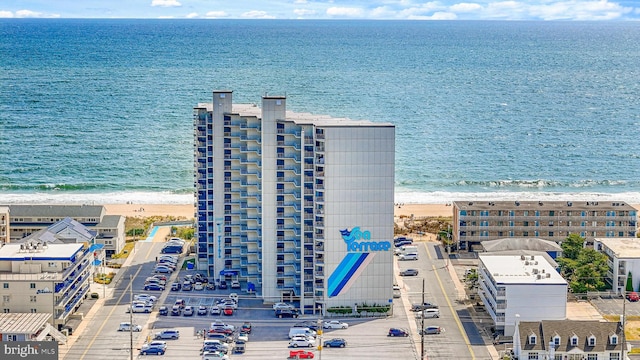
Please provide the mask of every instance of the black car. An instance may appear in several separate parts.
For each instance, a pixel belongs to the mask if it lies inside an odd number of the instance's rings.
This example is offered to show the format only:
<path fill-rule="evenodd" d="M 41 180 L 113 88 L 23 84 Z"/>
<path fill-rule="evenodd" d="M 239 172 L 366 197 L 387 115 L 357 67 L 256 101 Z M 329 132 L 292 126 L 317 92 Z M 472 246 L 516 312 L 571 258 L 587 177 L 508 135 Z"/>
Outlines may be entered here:
<path fill-rule="evenodd" d="M 320 328 L 317 321 L 309 320 L 310 321 L 305 321 L 298 323 L 297 323 L 292 327 L 305 327 L 310 329 L 316 331 Z"/>
<path fill-rule="evenodd" d="M 275 311 L 275 316 L 278 318 L 298 318 L 299 314 L 299 313 L 297 309 L 279 309 Z"/>
<path fill-rule="evenodd" d="M 417 269 L 407 269 L 405 270 L 400 272 L 400 275 L 403 276 L 417 276 L 419 272 Z"/>
<path fill-rule="evenodd" d="M 165 306 L 161 306 L 159 309 L 159 315 L 163 315 L 164 316 L 168 315 L 168 308 Z"/>
<path fill-rule="evenodd" d="M 227 282 L 225 280 L 221 280 L 218 285 L 218 288 L 221 289 L 227 289 L 228 287 Z"/>

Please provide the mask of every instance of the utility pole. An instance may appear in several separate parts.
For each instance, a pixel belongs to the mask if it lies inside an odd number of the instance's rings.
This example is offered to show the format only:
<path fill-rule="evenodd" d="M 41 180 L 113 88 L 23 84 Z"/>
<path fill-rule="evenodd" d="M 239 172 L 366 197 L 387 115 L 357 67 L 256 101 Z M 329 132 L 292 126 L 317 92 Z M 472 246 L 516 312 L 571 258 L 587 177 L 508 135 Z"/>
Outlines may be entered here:
<path fill-rule="evenodd" d="M 621 356 L 621 360 L 626 360 L 626 337 L 625 333 L 626 313 L 625 314 L 626 308 L 626 284 L 628 275 L 626 276 L 625 277 L 625 286 L 623 289 L 623 301 L 622 314 L 620 318 L 621 320 L 622 334 L 622 343 Z"/>
<path fill-rule="evenodd" d="M 421 360 L 425 360 L 424 340 L 425 336 L 424 325 L 424 319 L 425 315 L 424 311 L 425 295 L 425 280 L 426 279 L 422 278 L 422 303 L 420 308 L 421 314 L 421 326 L 420 330 L 421 338 Z"/>
<path fill-rule="evenodd" d="M 130 360 L 133 360 L 133 296 L 132 279 L 132 275 L 130 275 L 130 282 L 129 286 L 130 290 L 130 312 L 129 310 L 130 316 Z"/>

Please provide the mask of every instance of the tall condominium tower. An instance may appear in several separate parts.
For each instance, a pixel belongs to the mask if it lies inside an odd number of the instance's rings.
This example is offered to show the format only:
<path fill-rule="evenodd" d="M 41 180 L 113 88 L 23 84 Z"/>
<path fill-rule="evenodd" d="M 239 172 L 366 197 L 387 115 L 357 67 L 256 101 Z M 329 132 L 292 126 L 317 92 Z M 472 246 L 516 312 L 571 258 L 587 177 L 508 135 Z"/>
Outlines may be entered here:
<path fill-rule="evenodd" d="M 240 281 L 243 291 L 253 292 L 267 303 L 288 300 L 300 301 L 300 308 L 307 313 L 339 306 L 354 307 L 363 303 L 387 305 L 392 296 L 393 270 L 393 221 L 395 129 L 393 124 L 332 118 L 327 116 L 286 112 L 286 96 L 263 96 L 261 107 L 251 104 L 232 104 L 232 90 L 213 91 L 213 102 L 194 107 L 195 155 L 195 192 L 197 207 L 197 266 L 216 278 Z"/>

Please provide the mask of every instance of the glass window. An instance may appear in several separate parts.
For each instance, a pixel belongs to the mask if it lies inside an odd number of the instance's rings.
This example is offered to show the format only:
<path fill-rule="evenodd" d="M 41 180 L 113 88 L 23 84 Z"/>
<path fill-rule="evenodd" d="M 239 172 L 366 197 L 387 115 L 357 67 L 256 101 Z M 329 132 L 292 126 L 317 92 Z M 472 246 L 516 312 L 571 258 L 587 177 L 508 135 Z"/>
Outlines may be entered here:
<path fill-rule="evenodd" d="M 9 288 L 9 284 L 7 283 L 3 283 L 3 287 L 4 289 L 8 289 Z"/>
<path fill-rule="evenodd" d="M 538 354 L 537 352 L 530 352 L 528 355 L 528 359 L 531 360 L 537 360 L 539 359 Z"/>
<path fill-rule="evenodd" d="M 609 356 L 609 360 L 619 360 L 620 358 L 620 354 L 618 353 L 610 353 Z"/>

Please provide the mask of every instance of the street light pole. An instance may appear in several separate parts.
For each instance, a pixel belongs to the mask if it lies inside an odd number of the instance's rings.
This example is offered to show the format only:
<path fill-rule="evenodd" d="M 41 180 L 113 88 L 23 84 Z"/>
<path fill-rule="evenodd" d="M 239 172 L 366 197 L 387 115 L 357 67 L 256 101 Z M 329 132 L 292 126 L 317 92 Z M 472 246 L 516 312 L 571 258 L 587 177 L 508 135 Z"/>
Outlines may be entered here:
<path fill-rule="evenodd" d="M 133 307 L 133 298 L 132 279 L 132 275 L 130 275 L 130 282 L 129 286 L 130 290 L 130 308 L 129 314 L 130 312 L 130 360 L 133 360 Z"/>
<path fill-rule="evenodd" d="M 420 307 L 421 315 L 421 327 L 420 331 L 421 337 L 421 360 L 424 360 L 425 357 L 424 342 L 425 333 L 424 328 L 424 319 L 425 315 L 424 311 L 425 297 L 425 280 L 423 277 L 422 282 L 422 303 Z"/>

